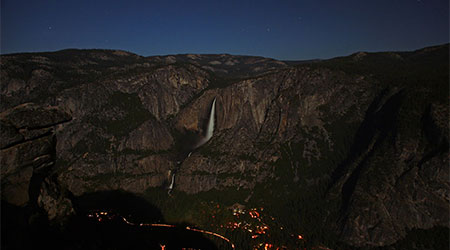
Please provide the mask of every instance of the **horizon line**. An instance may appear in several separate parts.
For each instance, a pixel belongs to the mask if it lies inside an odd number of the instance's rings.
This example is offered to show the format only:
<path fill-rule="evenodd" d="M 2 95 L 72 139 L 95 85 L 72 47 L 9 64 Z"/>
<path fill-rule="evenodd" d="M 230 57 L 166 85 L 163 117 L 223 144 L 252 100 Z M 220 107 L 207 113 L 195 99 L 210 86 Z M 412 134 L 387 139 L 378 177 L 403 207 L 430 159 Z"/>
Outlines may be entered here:
<path fill-rule="evenodd" d="M 7 56 L 23 54 L 28 54 L 51 53 L 57 53 L 62 51 L 71 50 L 78 50 L 93 51 L 97 50 L 110 51 L 120 51 L 146 58 L 155 57 L 164 57 L 182 55 L 201 55 L 205 56 L 218 55 L 241 56 L 246 57 L 259 57 L 281 61 L 302 61 L 323 60 L 327 60 L 335 58 L 344 57 L 363 52 L 366 53 L 380 53 L 387 52 L 385 53 L 394 52 L 400 53 L 403 52 L 412 52 L 435 47 L 447 46 L 450 45 L 450 41 L 446 43 L 431 45 L 410 50 L 371 50 L 373 51 L 365 50 L 358 50 L 346 55 L 340 55 L 332 57 L 323 58 L 315 57 L 317 58 L 297 59 L 278 59 L 273 57 L 269 57 L 260 55 L 240 54 L 234 54 L 225 52 L 221 53 L 188 53 L 190 52 L 182 53 L 165 54 L 145 55 L 141 55 L 137 53 L 124 49 L 104 48 L 80 48 L 70 47 L 61 49 L 44 51 L 31 51 L 13 52 L 3 53 L 0 48 L 0 56 Z"/>

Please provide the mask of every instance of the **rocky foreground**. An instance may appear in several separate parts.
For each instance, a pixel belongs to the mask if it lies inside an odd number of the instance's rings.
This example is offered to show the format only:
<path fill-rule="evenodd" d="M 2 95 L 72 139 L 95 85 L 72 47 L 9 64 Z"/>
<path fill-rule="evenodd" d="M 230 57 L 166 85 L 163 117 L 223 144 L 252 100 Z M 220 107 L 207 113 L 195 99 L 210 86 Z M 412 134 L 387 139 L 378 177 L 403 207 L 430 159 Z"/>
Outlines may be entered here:
<path fill-rule="evenodd" d="M 448 113 L 448 62 L 449 46 L 442 45 L 409 52 L 357 53 L 347 57 L 311 62 L 283 62 L 265 58 L 225 55 L 187 55 L 144 57 L 121 51 L 93 50 L 66 50 L 58 52 L 2 55 L 0 105 L 2 201 L 15 207 L 45 210 L 50 221 L 62 221 L 74 213 L 72 199 L 98 191 L 122 190 L 135 194 L 143 194 L 153 188 L 167 187 L 172 174 L 176 172 L 175 190 L 191 195 L 192 199 L 205 192 L 240 193 L 246 197 L 238 202 L 264 202 L 268 204 L 289 200 L 301 215 L 308 215 L 305 205 L 298 204 L 312 194 L 323 204 L 320 222 L 314 223 L 330 227 L 340 240 L 352 246 L 386 246 L 404 238 L 409 230 L 449 226 Z M 216 98 L 216 119 L 214 135 L 208 143 L 195 150 L 186 159 L 186 152 L 195 137 L 205 132 L 209 111 L 213 98 Z M 307 223 L 303 218 L 298 224 Z"/>

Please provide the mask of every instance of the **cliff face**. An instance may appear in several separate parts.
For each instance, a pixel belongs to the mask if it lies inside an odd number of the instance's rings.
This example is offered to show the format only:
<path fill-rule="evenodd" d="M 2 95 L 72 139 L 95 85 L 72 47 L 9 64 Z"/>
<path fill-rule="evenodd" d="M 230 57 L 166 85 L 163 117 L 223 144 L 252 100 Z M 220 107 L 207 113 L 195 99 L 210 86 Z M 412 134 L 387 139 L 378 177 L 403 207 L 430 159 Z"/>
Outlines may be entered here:
<path fill-rule="evenodd" d="M 304 159 L 306 165 L 312 165 L 333 150 L 336 136 L 329 128 L 345 117 L 349 123 L 357 123 L 362 121 L 364 111 L 376 90 L 363 78 L 353 77 L 323 69 L 315 70 L 300 68 L 283 70 L 273 74 L 242 81 L 225 88 L 207 91 L 179 114 L 176 118 L 175 125 L 179 130 L 200 129 L 197 124 L 204 124 L 208 114 L 208 109 L 213 98 L 217 98 L 216 114 L 217 118 L 215 135 L 208 145 L 196 152 L 182 164 L 178 181 L 178 188 L 189 193 L 204 191 L 214 188 L 227 187 L 253 188 L 257 184 L 273 177 L 273 165 L 281 156 L 281 147 L 289 147 Z M 330 110 L 324 110 L 328 106 L 336 107 Z M 302 144 L 302 149 L 292 147 Z M 227 178 L 216 178 L 221 175 Z M 191 183 L 199 183 L 192 187 Z"/>
<path fill-rule="evenodd" d="M 407 231 L 416 228 L 431 228 L 437 225 L 447 226 L 449 219 L 447 211 L 448 207 L 449 174 L 448 163 L 448 140 L 443 130 L 438 130 L 431 120 L 439 119 L 443 122 L 449 119 L 441 114 L 448 112 L 448 108 L 441 106 L 437 109 L 441 110 L 440 118 L 431 118 L 430 110 L 435 108 L 424 108 L 422 114 L 416 114 L 403 121 L 402 113 L 407 108 L 405 89 L 390 95 L 383 104 L 374 106 L 366 113 L 366 117 L 356 133 L 359 139 L 354 142 L 352 151 L 333 173 L 333 192 L 340 195 L 341 203 L 339 223 L 342 237 L 356 245 L 362 246 L 366 244 L 375 245 L 384 245 L 391 244 L 405 236 Z M 432 127 L 436 128 L 440 137 L 434 140 L 427 136 L 427 131 Z M 405 127 L 411 130 L 408 133 Z"/>
<path fill-rule="evenodd" d="M 38 207 L 42 207 L 51 219 L 60 218 L 60 219 L 73 213 L 73 209 L 70 200 L 63 195 L 63 191 L 59 185 L 55 182 L 52 174 L 56 159 L 55 151 L 56 144 L 55 129 L 63 123 L 70 121 L 71 117 L 66 113 L 55 107 L 43 107 L 30 103 L 26 103 L 0 113 L 1 133 L 2 142 L 0 154 L 1 172 L 2 201 L 18 207 L 27 207 L 32 210 Z M 51 192 L 49 187 L 52 187 Z"/>
<path fill-rule="evenodd" d="M 403 237 L 411 228 L 430 228 L 437 225 L 448 226 L 449 179 L 448 160 L 448 45 L 411 52 L 397 53 L 360 53 L 347 57 L 293 66 L 271 59 L 225 55 L 182 55 L 146 58 L 120 51 L 64 51 L 52 53 L 8 55 L 2 56 L 1 92 L 2 128 L 2 166 L 30 166 L 25 161 L 40 162 L 53 145 L 50 138 L 42 135 L 48 133 L 48 127 L 69 119 L 59 120 L 52 116 L 37 123 L 29 114 L 22 115 L 30 118 L 28 125 L 20 124 L 21 114 L 4 111 L 16 105 L 31 101 L 44 105 L 50 104 L 70 113 L 73 119 L 55 130 L 58 141 L 55 148 L 57 182 L 76 196 L 95 191 L 120 189 L 140 194 L 152 187 L 166 187 L 172 173 L 176 172 L 175 190 L 195 194 L 213 190 L 246 190 L 256 198 L 256 187 L 264 184 L 284 182 L 292 193 L 312 187 L 327 191 L 316 194 L 337 205 L 336 218 L 327 218 L 340 238 L 352 245 L 388 245 Z M 21 167 L 19 172 L 2 167 L 2 198 L 20 206 L 29 199 L 25 192 L 34 167 Z M 205 132 L 211 104 L 216 97 L 216 124 L 213 138 L 186 157 L 196 138 Z M 14 180 L 15 186 L 3 190 L 3 180 Z M 29 138 L 33 138 L 33 150 L 25 149 Z M 19 141 L 24 149 L 19 152 L 16 145 Z M 24 150 L 33 156 L 22 157 Z"/>

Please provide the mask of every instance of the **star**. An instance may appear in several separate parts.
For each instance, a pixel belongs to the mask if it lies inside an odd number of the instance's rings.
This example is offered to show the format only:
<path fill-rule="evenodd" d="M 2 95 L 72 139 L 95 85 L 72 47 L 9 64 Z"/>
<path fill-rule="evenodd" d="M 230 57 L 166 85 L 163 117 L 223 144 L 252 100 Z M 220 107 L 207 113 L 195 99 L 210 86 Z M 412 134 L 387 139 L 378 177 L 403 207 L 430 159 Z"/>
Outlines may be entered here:
<path fill-rule="evenodd" d="M 53 28 L 50 26 L 47 28 L 50 30 Z"/>

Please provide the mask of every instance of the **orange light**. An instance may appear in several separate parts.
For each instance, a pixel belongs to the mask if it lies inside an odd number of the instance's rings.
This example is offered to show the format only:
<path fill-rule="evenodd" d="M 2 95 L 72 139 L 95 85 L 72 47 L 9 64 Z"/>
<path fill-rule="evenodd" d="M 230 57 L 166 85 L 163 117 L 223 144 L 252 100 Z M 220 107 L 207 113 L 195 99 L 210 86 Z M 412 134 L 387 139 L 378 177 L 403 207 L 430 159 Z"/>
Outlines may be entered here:
<path fill-rule="evenodd" d="M 303 239 L 303 236 L 302 235 L 298 235 L 298 239 Z"/>
<path fill-rule="evenodd" d="M 263 249 L 268 250 L 270 249 L 274 246 L 272 244 L 266 243 L 265 246 L 265 248 Z"/>
<path fill-rule="evenodd" d="M 252 235 L 252 239 L 254 239 L 258 237 L 258 235 Z"/>
<path fill-rule="evenodd" d="M 249 211 L 249 215 L 253 218 L 257 218 L 261 215 L 256 211 Z"/>

